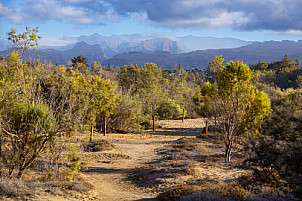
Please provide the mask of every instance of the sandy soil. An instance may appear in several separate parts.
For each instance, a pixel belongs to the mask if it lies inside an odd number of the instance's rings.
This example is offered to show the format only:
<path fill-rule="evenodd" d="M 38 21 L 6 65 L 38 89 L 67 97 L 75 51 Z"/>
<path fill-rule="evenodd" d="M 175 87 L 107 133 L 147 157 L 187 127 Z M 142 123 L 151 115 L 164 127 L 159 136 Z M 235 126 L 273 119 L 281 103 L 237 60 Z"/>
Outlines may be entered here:
<path fill-rule="evenodd" d="M 93 186 L 92 190 L 87 193 L 81 193 L 77 191 L 69 190 L 58 193 L 52 193 L 48 190 L 41 189 L 37 198 L 30 197 L 24 200 L 90 200 L 113 201 L 141 201 L 156 200 L 157 195 L 172 187 L 185 184 L 199 185 L 206 181 L 231 181 L 236 179 L 247 171 L 228 163 L 223 163 L 223 147 L 210 137 L 205 137 L 197 138 L 196 136 L 204 135 L 202 132 L 204 125 L 204 119 L 186 119 L 182 124 L 182 120 L 162 120 L 156 122 L 158 128 L 154 131 L 147 131 L 143 134 L 116 134 L 110 133 L 106 136 L 96 133 L 94 141 L 102 139 L 109 141 L 115 145 L 115 149 L 111 151 L 87 152 L 83 152 L 83 158 L 88 161 L 87 169 L 82 173 L 81 177 Z"/>
<path fill-rule="evenodd" d="M 204 165 L 204 161 L 199 156 L 205 151 L 207 156 L 209 150 L 204 151 L 204 147 L 210 146 L 213 144 L 201 140 L 199 144 L 202 144 L 201 149 L 196 149 L 195 154 L 192 154 L 192 150 L 182 150 L 178 153 L 186 156 L 191 155 L 188 159 L 199 157 L 200 158 L 192 163 L 182 158 L 180 160 L 168 161 L 164 159 L 168 154 L 175 156 L 174 151 L 170 146 L 177 143 L 179 139 L 186 137 L 186 139 L 196 139 L 196 136 L 200 135 L 204 124 L 203 119 L 195 119 L 191 120 L 185 120 L 183 124 L 180 120 L 165 120 L 157 122 L 159 128 L 154 132 L 149 130 L 144 134 L 109 134 L 106 136 L 99 135 L 95 139 L 106 139 L 116 146 L 116 150 L 102 152 L 86 153 L 85 158 L 89 159 L 88 169 L 83 173 L 83 177 L 95 187 L 86 199 L 91 200 L 108 200 L 112 201 L 116 200 L 155 200 L 158 193 L 170 187 L 184 183 L 193 179 L 211 178 L 217 180 L 231 180 L 241 175 L 243 170 L 233 168 L 227 165 L 210 166 Z M 189 164 L 195 173 L 191 174 L 181 174 L 173 169 L 174 166 L 180 167 L 184 167 L 184 164 Z M 211 146 L 211 154 L 222 154 L 223 149 L 217 145 L 215 149 Z"/>

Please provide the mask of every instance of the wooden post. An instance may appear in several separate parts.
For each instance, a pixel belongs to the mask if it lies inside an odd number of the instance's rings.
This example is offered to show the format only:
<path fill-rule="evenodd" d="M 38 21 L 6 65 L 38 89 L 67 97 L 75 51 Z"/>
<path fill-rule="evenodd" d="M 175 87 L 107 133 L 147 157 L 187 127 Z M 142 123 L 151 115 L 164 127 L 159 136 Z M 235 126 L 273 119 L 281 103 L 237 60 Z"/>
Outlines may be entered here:
<path fill-rule="evenodd" d="M 183 109 L 182 120 L 183 123 L 184 121 L 185 113 L 185 109 Z"/>
<path fill-rule="evenodd" d="M 206 123 L 205 134 L 208 134 L 208 121 L 206 119 Z"/>
<path fill-rule="evenodd" d="M 105 137 L 106 135 L 106 125 L 107 117 L 104 117 L 104 124 L 103 133 Z"/>
<path fill-rule="evenodd" d="M 155 131 L 155 115 L 153 115 L 153 131 Z"/>
<path fill-rule="evenodd" d="M 90 142 L 94 141 L 93 140 L 93 134 L 94 130 L 93 132 L 93 126 L 91 124 L 91 128 L 90 132 L 91 130 L 90 135 Z"/>

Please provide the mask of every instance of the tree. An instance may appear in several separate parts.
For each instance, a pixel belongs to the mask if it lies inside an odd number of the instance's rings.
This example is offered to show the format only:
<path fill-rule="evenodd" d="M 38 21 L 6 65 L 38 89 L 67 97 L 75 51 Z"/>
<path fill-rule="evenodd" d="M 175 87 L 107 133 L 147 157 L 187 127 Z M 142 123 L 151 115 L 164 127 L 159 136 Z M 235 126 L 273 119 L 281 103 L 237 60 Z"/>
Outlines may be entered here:
<path fill-rule="evenodd" d="M 295 61 L 297 63 L 294 63 L 294 59 L 291 59 L 289 56 L 285 55 L 283 59 L 280 61 L 278 61 L 270 65 L 269 67 L 275 70 L 276 74 L 278 74 L 292 71 L 292 70 L 296 69 L 300 66 L 300 62 L 297 58 Z"/>
<path fill-rule="evenodd" d="M 10 45 L 12 49 L 12 51 L 18 51 L 20 59 L 21 58 L 24 56 L 25 51 L 32 47 L 34 52 L 35 50 L 35 46 L 39 45 L 38 44 L 38 39 L 41 39 L 42 37 L 37 35 L 38 31 L 38 27 L 37 27 L 34 29 L 30 29 L 30 27 L 26 27 L 26 31 L 23 33 L 16 34 L 16 29 L 11 29 L 11 31 L 7 34 L 7 38 L 10 42 L 11 43 Z"/>
<path fill-rule="evenodd" d="M 257 122 L 262 120 L 262 119 L 270 110 L 270 101 L 265 93 L 262 91 L 257 90 L 253 83 L 255 77 L 249 67 L 241 62 L 231 61 L 224 66 L 220 65 L 217 67 L 213 73 L 217 75 L 217 80 L 214 80 L 213 84 L 208 82 L 203 86 L 201 88 L 201 102 L 206 107 L 205 111 L 207 119 L 211 122 L 215 123 L 224 136 L 225 154 L 225 161 L 228 162 L 231 160 L 231 153 L 234 141 L 236 137 L 252 130 L 256 126 Z M 221 56 L 216 58 L 215 62 L 211 62 L 213 64 L 221 63 L 222 58 Z"/>
<path fill-rule="evenodd" d="M 9 113 L 5 115 L 7 122 L 1 125 L 2 131 L 5 136 L 6 140 L 1 143 L 6 142 L 11 146 L 5 146 L 1 147 L 0 155 L 3 163 L 7 164 L 9 175 L 11 177 L 13 173 L 14 169 L 18 168 L 18 172 L 17 177 L 20 178 L 24 172 L 33 162 L 49 145 L 49 144 L 54 143 L 55 134 L 54 130 L 55 120 L 47 105 L 44 105 L 40 103 L 35 105 L 26 103 L 18 103 L 10 108 L 13 108 Z"/>
<path fill-rule="evenodd" d="M 265 62 L 259 62 L 254 68 L 254 70 L 262 71 L 266 71 L 268 68 L 268 64 Z"/>
<path fill-rule="evenodd" d="M 74 70 L 78 70 L 83 73 L 85 73 L 88 69 L 89 65 L 88 67 L 88 59 L 82 56 L 83 55 L 77 55 L 79 56 L 75 57 L 70 61 L 72 62 L 71 66 L 73 69 Z"/>
<path fill-rule="evenodd" d="M 17 169 L 17 177 L 21 177 L 24 172 L 34 161 L 38 157 L 49 147 L 53 144 L 56 133 L 56 119 L 48 105 L 44 103 L 41 91 L 42 87 L 38 84 L 39 80 L 36 76 L 36 69 L 23 63 L 15 51 L 8 56 L 7 62 L 2 62 L 0 66 L 0 84 L 1 88 L 0 113 L 0 165 L 4 166 L 0 173 L 3 176 L 7 171 L 7 175 L 11 177 Z"/>

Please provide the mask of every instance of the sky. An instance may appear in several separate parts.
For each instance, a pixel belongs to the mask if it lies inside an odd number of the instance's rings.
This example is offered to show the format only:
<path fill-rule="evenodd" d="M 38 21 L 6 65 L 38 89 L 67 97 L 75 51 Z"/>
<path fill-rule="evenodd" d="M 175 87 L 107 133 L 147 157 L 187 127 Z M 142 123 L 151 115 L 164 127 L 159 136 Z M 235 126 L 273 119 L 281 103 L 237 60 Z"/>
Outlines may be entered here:
<path fill-rule="evenodd" d="M 70 36 L 91 35 L 95 33 L 106 36 L 126 34 L 142 33 L 146 34 L 153 33 L 171 34 L 178 37 L 187 35 L 221 37 L 230 37 L 250 41 L 287 40 L 302 40 L 302 0 L 0 0 L 0 39 L 6 39 L 6 35 L 12 28 L 17 30 L 17 34 L 25 31 L 25 27 L 29 27 L 34 28 L 39 27 L 39 33 L 43 38 L 43 43 L 52 42 L 60 42 L 60 37 L 65 36 Z"/>

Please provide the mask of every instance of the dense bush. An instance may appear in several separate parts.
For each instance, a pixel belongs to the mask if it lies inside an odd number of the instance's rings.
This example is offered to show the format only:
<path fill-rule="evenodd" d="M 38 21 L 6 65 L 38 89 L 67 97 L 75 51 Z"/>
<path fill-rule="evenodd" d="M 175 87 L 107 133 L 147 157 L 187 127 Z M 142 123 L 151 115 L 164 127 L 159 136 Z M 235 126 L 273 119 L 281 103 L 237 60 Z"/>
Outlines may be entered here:
<path fill-rule="evenodd" d="M 250 155 L 246 161 L 247 164 L 254 168 L 254 172 L 257 178 L 262 182 L 270 184 L 284 189 L 289 188 L 295 192 L 297 196 L 302 196 L 302 171 L 301 167 L 302 147 L 302 121 L 301 100 L 302 96 L 301 92 L 298 88 L 297 90 L 289 90 L 282 92 L 281 97 L 273 97 L 273 113 L 267 118 L 262 126 L 262 136 L 253 138 L 247 143 L 246 147 Z"/>
<path fill-rule="evenodd" d="M 139 119 L 146 121 L 146 117 L 150 120 L 153 115 L 157 115 L 161 118 L 172 118 L 179 117 L 182 113 L 182 107 L 190 115 L 194 116 L 196 113 L 192 97 L 198 89 L 198 83 L 202 82 L 203 78 L 200 72 L 192 71 L 185 71 L 181 67 L 173 72 L 164 71 L 161 67 L 159 67 L 152 63 L 150 63 L 140 67 L 132 65 L 128 66 L 124 66 L 118 71 L 118 75 L 117 77 L 120 89 L 123 96 L 129 96 L 136 101 L 136 109 L 142 112 Z"/>
<path fill-rule="evenodd" d="M 182 111 L 179 105 L 178 105 L 173 101 L 171 99 L 167 99 L 164 103 L 163 101 L 156 110 L 156 114 L 161 118 L 168 119 L 170 119 L 178 117 L 182 114 Z"/>
<path fill-rule="evenodd" d="M 90 126 L 94 126 L 96 122 L 96 117 L 101 114 L 108 117 L 113 113 L 116 103 L 115 85 L 110 80 L 105 80 L 99 76 L 88 71 L 84 74 L 76 70 L 71 70 L 64 66 L 55 66 L 50 63 L 43 64 L 38 61 L 32 61 L 24 64 L 17 53 L 11 53 L 7 58 L 1 60 L 0 72 L 0 163 L 2 176 L 14 176 L 21 177 L 24 172 L 35 160 L 46 152 L 51 153 L 55 150 L 57 135 L 62 132 L 68 132 L 71 130 L 78 130 Z"/>
<path fill-rule="evenodd" d="M 4 166 L 8 168 L 7 174 L 11 177 L 15 169 L 18 169 L 18 177 L 21 177 L 24 171 L 30 166 L 37 156 L 41 154 L 44 150 L 44 149 L 48 147 L 50 143 L 54 143 L 54 138 L 55 130 L 54 132 L 55 119 L 52 114 L 49 110 L 47 105 L 38 104 L 36 105 L 32 105 L 28 103 L 16 103 L 6 115 L 4 110 L 2 114 L 9 121 L 3 124 L 2 131 L 4 131 L 1 142 L 2 146 L 0 151 L 1 157 L 0 161 L 2 162 Z M 5 169 L 1 170 L 5 172 Z"/>
<path fill-rule="evenodd" d="M 124 94 L 117 99 L 116 107 L 114 110 L 113 114 L 109 117 L 108 122 L 108 127 L 117 132 L 126 132 L 139 133 L 143 132 L 143 128 L 144 129 L 141 125 L 141 123 L 150 120 L 150 118 L 148 115 L 144 115 L 142 108 L 142 103 L 138 101 L 135 97 L 131 97 L 130 95 L 126 94 Z"/>

